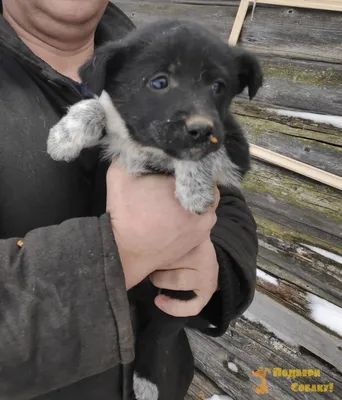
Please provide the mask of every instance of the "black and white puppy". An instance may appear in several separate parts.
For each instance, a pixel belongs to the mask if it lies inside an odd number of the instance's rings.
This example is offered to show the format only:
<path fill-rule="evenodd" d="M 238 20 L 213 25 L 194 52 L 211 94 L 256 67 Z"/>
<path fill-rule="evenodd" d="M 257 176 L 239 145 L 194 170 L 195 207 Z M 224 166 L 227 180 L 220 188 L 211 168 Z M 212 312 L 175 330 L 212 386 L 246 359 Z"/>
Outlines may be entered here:
<path fill-rule="evenodd" d="M 103 149 L 103 154 L 109 160 L 115 160 L 133 174 L 154 173 L 171 173 L 175 175 L 176 185 L 176 196 L 184 208 L 190 212 L 204 214 L 215 201 L 214 185 L 238 186 L 249 167 L 249 147 L 241 129 L 228 109 L 233 99 L 248 86 L 249 98 L 253 98 L 262 84 L 263 76 L 259 62 L 254 55 L 240 48 L 230 47 L 216 35 L 199 25 L 189 21 L 165 21 L 152 24 L 136 30 L 118 42 L 110 42 L 97 49 L 93 58 L 80 69 L 81 80 L 94 94 L 94 98 L 84 100 L 72 106 L 58 124 L 51 129 L 48 139 L 48 152 L 53 159 L 71 161 L 78 157 L 82 149 L 100 145 Z M 144 320 L 144 346 L 150 347 L 147 362 L 142 359 L 144 353 L 138 345 L 136 353 L 134 385 L 135 396 L 139 400 L 165 400 L 159 395 L 160 375 L 153 356 L 153 344 L 164 334 L 169 335 L 183 329 L 188 320 L 183 318 L 173 318 L 157 310 L 152 300 L 148 323 Z M 165 291 L 168 295 L 185 299 L 195 295 L 177 292 Z"/>

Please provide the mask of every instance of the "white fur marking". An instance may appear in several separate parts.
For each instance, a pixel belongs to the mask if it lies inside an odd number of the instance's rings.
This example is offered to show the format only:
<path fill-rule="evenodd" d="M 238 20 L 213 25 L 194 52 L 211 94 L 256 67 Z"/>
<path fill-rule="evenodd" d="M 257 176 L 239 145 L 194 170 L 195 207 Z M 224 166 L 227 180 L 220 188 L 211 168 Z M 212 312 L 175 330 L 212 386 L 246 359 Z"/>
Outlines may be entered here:
<path fill-rule="evenodd" d="M 87 99 L 79 102 L 70 107 L 66 115 L 54 126 L 50 130 L 47 142 L 47 153 L 55 160 L 72 161 L 78 157 L 82 149 L 97 146 L 104 130 L 106 116 L 100 103 L 95 99 Z"/>
<path fill-rule="evenodd" d="M 159 392 L 155 384 L 152 383 L 145 379 L 140 377 L 135 373 L 134 372 L 133 383 L 133 387 L 135 395 L 137 400 L 158 400 Z"/>
<path fill-rule="evenodd" d="M 98 99 L 99 102 L 102 106 L 105 112 L 106 118 L 106 124 L 107 132 L 113 135 L 117 136 L 124 139 L 128 139 L 129 135 L 128 130 L 124 121 L 114 105 L 108 93 L 104 89 Z"/>
<path fill-rule="evenodd" d="M 209 207 L 213 205 L 215 201 L 215 196 L 214 187 L 215 183 L 225 186 L 234 186 L 239 187 L 241 178 L 237 167 L 230 159 L 224 147 L 222 147 L 218 150 L 199 161 L 174 160 L 176 183 L 176 196 L 179 200 L 184 208 L 191 212 L 201 214 L 205 213 Z"/>

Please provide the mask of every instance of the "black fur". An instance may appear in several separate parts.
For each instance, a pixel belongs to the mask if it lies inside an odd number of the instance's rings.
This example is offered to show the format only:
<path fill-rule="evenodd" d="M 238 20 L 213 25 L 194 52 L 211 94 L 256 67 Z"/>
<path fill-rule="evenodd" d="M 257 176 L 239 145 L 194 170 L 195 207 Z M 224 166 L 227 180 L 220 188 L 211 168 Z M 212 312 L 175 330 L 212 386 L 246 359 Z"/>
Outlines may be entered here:
<path fill-rule="evenodd" d="M 81 68 L 80 73 L 83 82 L 99 95 L 104 85 L 128 127 L 132 138 L 143 145 L 161 149 L 171 156 L 182 159 L 197 157 L 203 157 L 210 152 L 215 151 L 225 141 L 229 153 L 238 153 L 240 161 L 246 166 L 248 156 L 248 145 L 229 111 L 229 107 L 234 97 L 247 87 L 251 100 L 255 95 L 262 84 L 263 76 L 261 68 L 254 55 L 242 49 L 230 47 L 211 32 L 199 25 L 190 22 L 168 21 L 150 25 L 137 31 L 118 42 L 107 44 L 98 50 L 93 58 Z M 186 131 L 184 119 L 191 114 L 204 114 L 214 122 L 215 135 L 219 140 L 216 145 L 206 141 L 200 145 L 200 150 L 195 156 L 188 150 L 198 144 Z M 174 87 L 158 92 L 150 89 L 149 83 L 152 78 L 159 75 L 167 75 Z M 212 86 L 215 81 L 223 81 L 226 87 L 220 94 L 213 94 Z M 227 130 L 228 124 L 231 129 Z"/>

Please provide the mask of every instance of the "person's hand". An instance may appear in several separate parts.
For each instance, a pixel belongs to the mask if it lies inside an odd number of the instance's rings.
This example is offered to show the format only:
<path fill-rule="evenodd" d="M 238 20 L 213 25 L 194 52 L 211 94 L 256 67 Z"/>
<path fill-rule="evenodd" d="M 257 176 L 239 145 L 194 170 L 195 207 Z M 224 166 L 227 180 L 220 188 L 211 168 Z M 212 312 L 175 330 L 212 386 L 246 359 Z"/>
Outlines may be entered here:
<path fill-rule="evenodd" d="M 186 211 L 175 197 L 175 178 L 158 175 L 149 175 L 138 177 L 131 176 L 123 169 L 112 163 L 107 172 L 107 211 L 110 215 L 114 235 L 124 272 L 126 283 L 126 288 L 129 289 L 139 283 L 154 271 L 162 269 L 173 264 L 209 238 L 211 230 L 217 219 L 215 211 L 219 200 L 219 193 L 217 189 L 217 203 L 205 215 L 199 216 Z"/>
<path fill-rule="evenodd" d="M 198 315 L 205 306 L 210 300 L 212 296 L 218 288 L 218 280 L 219 268 L 214 247 L 210 238 L 171 265 L 167 269 L 160 271 L 156 271 L 150 275 L 150 279 L 154 286 L 165 289 L 176 290 L 193 290 L 197 296 L 193 299 L 188 301 L 184 301 L 170 298 L 164 295 L 160 295 L 155 298 L 155 304 L 163 311 L 168 314 L 178 317 L 182 317 Z"/>

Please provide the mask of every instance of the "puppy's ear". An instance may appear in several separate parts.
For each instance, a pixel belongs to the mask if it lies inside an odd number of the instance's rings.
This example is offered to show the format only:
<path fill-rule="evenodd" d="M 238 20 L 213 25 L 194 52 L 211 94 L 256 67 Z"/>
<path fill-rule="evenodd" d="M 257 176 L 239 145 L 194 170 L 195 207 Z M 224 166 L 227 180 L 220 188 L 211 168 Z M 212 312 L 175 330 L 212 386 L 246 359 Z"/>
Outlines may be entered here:
<path fill-rule="evenodd" d="M 92 92 L 99 96 L 105 87 L 108 78 L 112 78 L 123 66 L 127 59 L 127 57 L 131 55 L 133 49 L 133 45 L 125 39 L 117 42 L 110 42 L 103 45 L 96 49 L 93 57 L 80 67 L 79 73 L 82 83 L 86 84 Z"/>
<path fill-rule="evenodd" d="M 256 56 L 248 51 L 237 47 L 232 48 L 233 54 L 234 59 L 238 74 L 238 80 L 239 80 L 237 88 L 238 92 L 236 93 L 238 94 L 242 93 L 245 88 L 248 87 L 249 98 L 252 99 L 257 93 L 263 83 L 263 73 L 260 62 Z"/>

